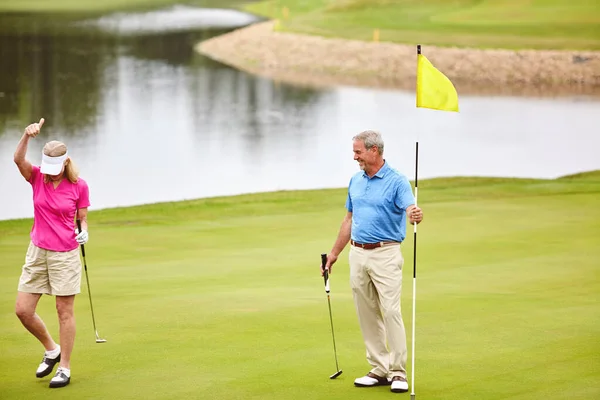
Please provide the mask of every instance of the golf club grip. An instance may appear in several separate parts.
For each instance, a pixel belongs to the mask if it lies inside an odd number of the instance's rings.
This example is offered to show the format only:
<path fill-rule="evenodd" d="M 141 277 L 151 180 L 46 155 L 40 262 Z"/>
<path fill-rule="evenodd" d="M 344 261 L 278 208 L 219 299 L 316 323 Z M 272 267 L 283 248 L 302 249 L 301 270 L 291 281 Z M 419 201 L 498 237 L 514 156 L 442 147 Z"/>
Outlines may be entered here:
<path fill-rule="evenodd" d="M 82 229 L 81 224 L 81 222 L 78 218 L 76 221 L 79 232 L 81 233 Z M 81 249 L 83 257 L 85 257 L 85 249 L 83 244 L 81 244 Z"/>
<path fill-rule="evenodd" d="M 328 276 L 328 270 L 326 269 L 327 259 L 327 254 L 323 253 L 321 255 L 321 266 L 323 270 L 323 274 L 325 286 L 327 284 Z"/>

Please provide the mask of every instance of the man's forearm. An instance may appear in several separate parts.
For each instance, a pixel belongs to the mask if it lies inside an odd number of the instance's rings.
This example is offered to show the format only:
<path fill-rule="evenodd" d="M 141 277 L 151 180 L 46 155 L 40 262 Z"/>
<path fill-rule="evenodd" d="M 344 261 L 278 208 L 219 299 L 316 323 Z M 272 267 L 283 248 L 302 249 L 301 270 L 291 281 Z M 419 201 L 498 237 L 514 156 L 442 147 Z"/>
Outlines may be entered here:
<path fill-rule="evenodd" d="M 332 253 L 336 255 L 336 256 L 340 254 L 343 250 L 350 239 L 351 233 L 351 218 L 345 218 L 342 223 L 340 229 L 338 236 L 336 240 L 332 249 Z"/>

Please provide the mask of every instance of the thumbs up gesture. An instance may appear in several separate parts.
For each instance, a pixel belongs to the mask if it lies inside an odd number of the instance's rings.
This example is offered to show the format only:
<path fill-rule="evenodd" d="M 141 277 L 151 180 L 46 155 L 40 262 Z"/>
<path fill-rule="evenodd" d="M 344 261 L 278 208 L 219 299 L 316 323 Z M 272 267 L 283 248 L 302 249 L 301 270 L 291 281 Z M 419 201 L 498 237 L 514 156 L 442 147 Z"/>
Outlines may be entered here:
<path fill-rule="evenodd" d="M 31 138 L 35 138 L 40 132 L 43 125 L 45 121 L 42 117 L 39 122 L 28 125 L 25 129 L 25 135 L 26 135 Z"/>

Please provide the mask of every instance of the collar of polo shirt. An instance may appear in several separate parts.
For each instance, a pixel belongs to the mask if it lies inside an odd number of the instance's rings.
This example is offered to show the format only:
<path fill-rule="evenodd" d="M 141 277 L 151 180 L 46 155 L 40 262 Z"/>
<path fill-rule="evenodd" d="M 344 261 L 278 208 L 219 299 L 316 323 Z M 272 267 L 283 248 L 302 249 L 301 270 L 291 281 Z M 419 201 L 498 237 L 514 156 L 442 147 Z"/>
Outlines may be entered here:
<path fill-rule="evenodd" d="M 382 167 L 379 170 L 371 179 L 375 177 L 379 178 L 383 178 L 389 167 L 387 163 L 384 158 L 384 163 Z M 368 176 L 367 174 L 364 170 L 362 175 L 368 178 Z"/>

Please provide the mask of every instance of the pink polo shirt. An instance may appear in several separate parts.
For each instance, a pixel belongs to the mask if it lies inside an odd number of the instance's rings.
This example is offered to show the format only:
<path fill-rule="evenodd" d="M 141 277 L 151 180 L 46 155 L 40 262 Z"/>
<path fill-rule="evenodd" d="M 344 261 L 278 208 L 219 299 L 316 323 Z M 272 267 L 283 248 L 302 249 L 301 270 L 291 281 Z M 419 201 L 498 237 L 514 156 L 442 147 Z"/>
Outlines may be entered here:
<path fill-rule="evenodd" d="M 54 189 L 53 182 L 44 183 L 44 177 L 38 166 L 33 166 L 32 173 L 29 181 L 33 188 L 34 222 L 30 235 L 33 244 L 43 249 L 59 252 L 64 252 L 76 249 L 78 245 L 75 239 L 75 218 L 77 209 L 90 207 L 88 184 L 80 177 L 76 183 L 72 183 L 66 178 L 62 180 L 58 187 Z"/>

